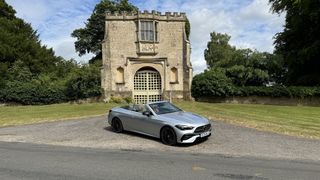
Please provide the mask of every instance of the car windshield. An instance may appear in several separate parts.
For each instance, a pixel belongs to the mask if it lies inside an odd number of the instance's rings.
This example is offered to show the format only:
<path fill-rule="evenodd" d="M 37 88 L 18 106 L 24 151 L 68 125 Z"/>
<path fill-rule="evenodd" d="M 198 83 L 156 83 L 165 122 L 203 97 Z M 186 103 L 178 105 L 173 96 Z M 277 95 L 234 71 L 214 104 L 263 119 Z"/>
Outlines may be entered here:
<path fill-rule="evenodd" d="M 129 104 L 131 105 L 123 106 L 120 108 L 126 109 L 132 111 L 138 112 L 142 112 L 146 111 L 146 109 L 145 105 L 135 104 Z"/>
<path fill-rule="evenodd" d="M 183 111 L 172 104 L 168 102 L 160 102 L 162 103 L 157 103 L 151 104 L 149 105 L 155 113 L 159 115 L 160 114 L 172 113 L 174 112 Z"/>

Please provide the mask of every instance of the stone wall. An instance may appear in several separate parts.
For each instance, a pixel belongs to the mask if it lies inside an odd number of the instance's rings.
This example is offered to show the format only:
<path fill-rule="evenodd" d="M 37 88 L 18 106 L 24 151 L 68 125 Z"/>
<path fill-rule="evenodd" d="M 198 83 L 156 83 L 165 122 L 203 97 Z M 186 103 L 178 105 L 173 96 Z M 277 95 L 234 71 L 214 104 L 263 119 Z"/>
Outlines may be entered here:
<path fill-rule="evenodd" d="M 215 103 L 224 103 L 245 104 L 257 104 L 276 105 L 282 105 L 295 106 L 299 105 L 312 106 L 320 106 L 320 97 L 299 98 L 278 97 L 268 97 L 254 96 L 250 96 L 248 97 L 228 97 L 224 98 L 218 97 L 209 97 L 201 98 L 197 99 L 197 101 Z"/>
<path fill-rule="evenodd" d="M 162 93 L 169 91 L 179 91 L 183 92 L 188 91 L 182 95 L 182 99 L 191 99 L 190 92 L 192 77 L 192 67 L 190 61 L 190 44 L 186 37 L 185 28 L 186 17 L 185 13 L 172 13 L 168 12 L 164 14 L 154 11 L 150 12 L 144 11 L 131 13 L 122 12 L 120 13 L 116 12 L 112 14 L 106 12 L 105 34 L 105 38 L 102 45 L 103 59 L 103 65 L 101 71 L 101 83 L 106 99 L 111 94 L 126 94 L 133 91 L 133 81 L 135 73 L 142 67 L 152 67 L 160 73 L 162 81 Z M 141 21 L 150 20 L 157 24 L 158 39 L 154 42 L 145 42 L 139 40 L 138 26 Z M 124 82 L 120 84 L 116 82 L 117 73 L 116 69 L 120 68 L 124 70 Z M 173 67 L 177 69 L 177 83 L 170 83 L 170 71 Z"/>

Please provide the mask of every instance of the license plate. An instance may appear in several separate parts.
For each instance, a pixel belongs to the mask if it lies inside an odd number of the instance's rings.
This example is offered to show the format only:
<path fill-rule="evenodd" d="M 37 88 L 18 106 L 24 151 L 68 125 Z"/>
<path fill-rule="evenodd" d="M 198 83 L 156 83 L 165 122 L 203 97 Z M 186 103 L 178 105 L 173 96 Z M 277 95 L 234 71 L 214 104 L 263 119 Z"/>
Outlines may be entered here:
<path fill-rule="evenodd" d="M 201 137 L 205 137 L 210 135 L 210 134 L 209 130 L 208 132 L 201 133 L 200 136 Z"/>

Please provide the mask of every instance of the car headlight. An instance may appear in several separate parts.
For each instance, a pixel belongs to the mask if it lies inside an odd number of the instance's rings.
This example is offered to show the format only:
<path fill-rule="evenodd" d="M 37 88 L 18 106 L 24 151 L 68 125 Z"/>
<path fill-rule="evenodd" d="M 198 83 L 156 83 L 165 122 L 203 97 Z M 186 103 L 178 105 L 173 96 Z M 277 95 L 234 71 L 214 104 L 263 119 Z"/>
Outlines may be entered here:
<path fill-rule="evenodd" d="M 194 127 L 186 125 L 176 125 L 175 127 L 181 130 L 192 130 Z"/>

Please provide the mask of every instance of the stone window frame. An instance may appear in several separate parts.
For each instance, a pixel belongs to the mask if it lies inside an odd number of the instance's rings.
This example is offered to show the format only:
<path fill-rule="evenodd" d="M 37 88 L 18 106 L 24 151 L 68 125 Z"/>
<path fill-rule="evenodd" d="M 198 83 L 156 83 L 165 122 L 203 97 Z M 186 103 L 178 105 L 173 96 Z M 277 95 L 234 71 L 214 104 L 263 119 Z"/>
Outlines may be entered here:
<path fill-rule="evenodd" d="M 155 20 L 145 19 L 139 19 L 137 23 L 138 24 L 137 33 L 138 41 L 141 42 L 158 43 L 159 41 L 159 35 L 158 26 L 159 22 Z M 153 39 L 151 40 L 146 39 L 142 39 L 141 34 L 141 26 L 142 28 L 141 22 L 152 22 L 153 26 Z M 145 30 L 143 31 L 147 31 L 149 30 Z"/>

